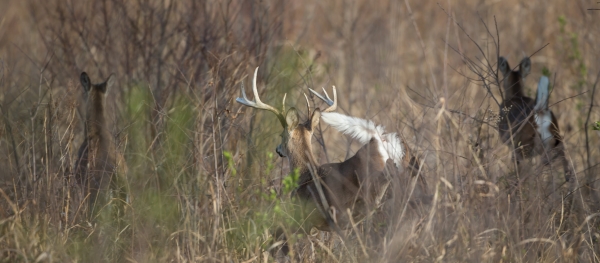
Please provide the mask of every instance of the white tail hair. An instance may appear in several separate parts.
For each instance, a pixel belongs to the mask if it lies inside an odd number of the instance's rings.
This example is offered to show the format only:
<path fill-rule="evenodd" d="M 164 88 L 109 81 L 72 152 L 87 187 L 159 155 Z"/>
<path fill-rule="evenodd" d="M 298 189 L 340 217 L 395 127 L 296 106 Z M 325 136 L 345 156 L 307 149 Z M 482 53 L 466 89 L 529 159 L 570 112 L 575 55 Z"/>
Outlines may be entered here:
<path fill-rule="evenodd" d="M 536 104 L 534 108 L 536 110 L 547 110 L 548 108 L 549 92 L 549 81 L 548 77 L 544 76 L 542 76 L 539 81 L 537 91 L 536 100 Z"/>
<path fill-rule="evenodd" d="M 536 129 L 540 135 L 541 139 L 545 144 L 553 136 L 550 129 L 552 125 L 552 113 L 548 110 L 549 90 L 549 80 L 547 76 L 542 76 L 538 84 L 536 99 L 536 103 L 534 107 L 535 114 L 534 115 L 534 119 L 537 125 Z"/>
<path fill-rule="evenodd" d="M 384 162 L 391 158 L 397 167 L 401 167 L 401 162 L 405 153 L 400 139 L 396 133 L 385 133 L 385 127 L 381 125 L 377 125 L 372 121 L 354 117 L 347 116 L 336 112 L 323 112 L 320 119 L 322 120 L 337 130 L 357 140 L 362 144 L 366 144 L 374 137 L 379 143 L 380 147 L 379 152 L 384 157 Z"/>

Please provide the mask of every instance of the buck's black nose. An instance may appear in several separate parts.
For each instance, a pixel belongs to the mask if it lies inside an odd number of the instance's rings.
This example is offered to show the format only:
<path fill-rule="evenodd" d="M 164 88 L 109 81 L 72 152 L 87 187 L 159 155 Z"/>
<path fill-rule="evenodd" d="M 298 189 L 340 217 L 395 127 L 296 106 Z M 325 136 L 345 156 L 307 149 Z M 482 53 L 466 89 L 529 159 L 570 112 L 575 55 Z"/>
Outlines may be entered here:
<path fill-rule="evenodd" d="M 281 157 L 286 157 L 278 150 L 280 149 L 276 149 L 277 154 Z"/>

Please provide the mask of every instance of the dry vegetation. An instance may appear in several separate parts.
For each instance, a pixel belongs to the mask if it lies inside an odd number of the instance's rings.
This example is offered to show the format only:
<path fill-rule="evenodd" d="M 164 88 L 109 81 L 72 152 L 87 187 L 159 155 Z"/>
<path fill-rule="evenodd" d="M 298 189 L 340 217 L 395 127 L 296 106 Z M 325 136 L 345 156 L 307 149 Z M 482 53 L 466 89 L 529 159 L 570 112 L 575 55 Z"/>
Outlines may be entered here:
<path fill-rule="evenodd" d="M 409 200 L 422 199 L 408 182 L 401 191 L 405 194 L 383 212 L 400 216 L 392 222 L 383 223 L 381 238 L 372 238 L 373 219 L 361 222 L 342 239 L 338 235 L 320 232 L 303 239 L 293 239 L 291 260 L 303 262 L 600 262 L 599 195 L 600 133 L 592 127 L 600 118 L 599 99 L 596 89 L 600 67 L 600 11 L 585 10 L 600 7 L 595 1 L 461 1 L 290 1 L 159 1 L 145 0 L 123 1 L 18 1 L 0 0 L 0 217 L 0 262 L 199 262 L 265 262 L 275 260 L 265 251 L 271 244 L 269 232 L 285 220 L 290 180 L 280 180 L 290 173 L 287 162 L 273 153 L 282 130 L 272 114 L 245 108 L 234 102 L 242 82 L 249 83 L 249 74 L 258 65 L 263 101 L 280 106 L 280 98 L 288 92 L 288 104 L 306 110 L 301 94 L 309 88 L 337 85 L 341 112 L 374 120 L 401 134 L 425 163 L 421 174 L 427 181 L 431 204 L 418 207 L 405 206 Z M 80 214 L 72 174 L 75 155 L 83 134 L 79 115 L 82 90 L 77 77 L 84 70 L 94 79 L 105 79 L 111 72 L 117 75 L 116 87 L 107 94 L 112 133 L 127 161 L 130 198 L 123 225 L 113 227 L 110 220 L 87 220 Z M 567 143 L 568 156 L 576 171 L 575 192 L 568 192 L 559 165 L 541 166 L 538 158 L 528 163 L 525 171 L 516 172 L 507 147 L 499 142 L 495 126 L 500 98 L 496 65 L 498 55 L 504 55 L 513 66 L 525 55 L 532 55 L 532 73 L 526 82 L 528 95 L 534 95 L 539 76 L 549 73 L 554 87 L 550 101 Z M 313 141 L 320 163 L 343 160 L 359 146 L 322 124 Z M 100 243 L 93 233 L 106 237 Z"/>

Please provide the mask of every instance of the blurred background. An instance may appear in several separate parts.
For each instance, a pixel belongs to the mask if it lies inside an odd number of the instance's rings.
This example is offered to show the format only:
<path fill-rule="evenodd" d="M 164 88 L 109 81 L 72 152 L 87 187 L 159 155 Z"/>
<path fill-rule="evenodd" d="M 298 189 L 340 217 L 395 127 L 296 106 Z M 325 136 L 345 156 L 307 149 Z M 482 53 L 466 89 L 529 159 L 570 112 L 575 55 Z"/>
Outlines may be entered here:
<path fill-rule="evenodd" d="M 412 210 L 385 231 L 383 241 L 369 242 L 367 222 L 348 234 L 366 242 L 343 241 L 335 234 L 319 232 L 304 239 L 291 240 L 293 262 L 511 262 L 600 261 L 597 182 L 600 161 L 599 132 L 593 128 L 600 119 L 599 96 L 595 90 L 600 72 L 600 10 L 597 1 L 368 1 L 364 0 L 332 1 L 168 1 L 136 0 L 64 1 L 0 1 L 0 219 L 0 262 L 87 262 L 96 261 L 175 262 L 265 262 L 275 260 L 265 251 L 271 244 L 269 230 L 274 228 L 290 195 L 283 191 L 284 177 L 290 172 L 287 161 L 274 154 L 282 128 L 273 114 L 235 104 L 242 82 L 249 88 L 253 71 L 257 67 L 261 100 L 280 109 L 284 93 L 287 97 L 286 107 L 297 106 L 305 119 L 306 106 L 302 94 L 311 89 L 338 87 L 339 112 L 372 120 L 403 136 L 406 144 L 422 162 L 431 204 Z M 77 78 L 85 70 L 96 84 L 114 73 L 118 81 L 107 93 L 107 112 L 111 132 L 127 163 L 131 199 L 124 226 L 111 232 L 109 241 L 97 243 L 90 234 L 105 231 L 101 223 L 85 221 L 78 211 L 72 173 L 77 151 L 83 139 L 82 110 L 83 90 Z M 508 147 L 500 142 L 496 129 L 500 98 L 497 56 L 504 56 L 514 68 L 524 56 L 532 56 L 532 70 L 525 82 L 525 93 L 534 98 L 538 79 L 544 74 L 550 76 L 552 91 L 550 102 L 566 142 L 568 158 L 576 172 L 576 192 L 567 191 L 560 165 L 543 166 L 538 158 L 528 162 L 526 172 L 516 173 Z M 312 143 L 320 163 L 343 161 L 354 154 L 360 145 L 322 124 Z M 316 99 L 312 105 L 323 107 Z"/>

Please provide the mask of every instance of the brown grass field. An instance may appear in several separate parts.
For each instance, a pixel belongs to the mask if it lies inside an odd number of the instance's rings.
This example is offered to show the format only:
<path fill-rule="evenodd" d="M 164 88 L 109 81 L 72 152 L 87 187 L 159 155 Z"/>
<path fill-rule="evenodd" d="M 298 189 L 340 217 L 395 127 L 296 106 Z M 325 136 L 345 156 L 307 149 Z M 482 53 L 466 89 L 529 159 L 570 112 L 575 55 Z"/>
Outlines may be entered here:
<path fill-rule="evenodd" d="M 308 236 L 290 236 L 290 262 L 600 262 L 600 123 L 600 95 L 596 88 L 600 75 L 600 9 L 598 1 L 426 1 L 360 0 L 304 1 L 242 0 L 174 1 L 132 0 L 66 1 L 0 0 L 0 262 L 274 262 L 268 250 L 273 241 L 269 232 L 299 218 L 290 218 L 290 171 L 287 160 L 274 153 L 282 130 L 273 114 L 244 107 L 235 102 L 241 83 L 249 87 L 253 70 L 260 65 L 258 80 L 262 100 L 279 108 L 283 94 L 287 93 L 287 106 L 297 106 L 305 119 L 306 106 L 302 93 L 322 87 L 338 89 L 339 112 L 374 120 L 391 131 L 402 133 L 407 144 L 423 162 L 420 174 L 428 184 L 423 190 L 401 172 L 399 194 L 343 235 L 312 230 Z M 508 147 L 500 142 L 496 128 L 500 98 L 497 56 L 505 56 L 514 68 L 524 56 L 532 56 L 532 71 L 525 84 L 528 96 L 535 96 L 537 81 L 543 74 L 550 76 L 552 88 L 550 106 L 557 116 L 569 159 L 577 178 L 566 184 L 559 164 L 542 165 L 539 157 L 526 162 L 522 170 L 516 170 Z M 78 77 L 85 70 L 95 82 L 116 73 L 116 85 L 107 93 L 107 106 L 111 133 L 126 161 L 129 201 L 120 225 L 109 217 L 86 219 L 80 188 L 74 183 L 73 170 L 79 144 L 83 141 L 83 125 L 80 119 L 83 90 Z M 361 146 L 321 122 L 312 142 L 320 164 L 345 160 Z"/>

